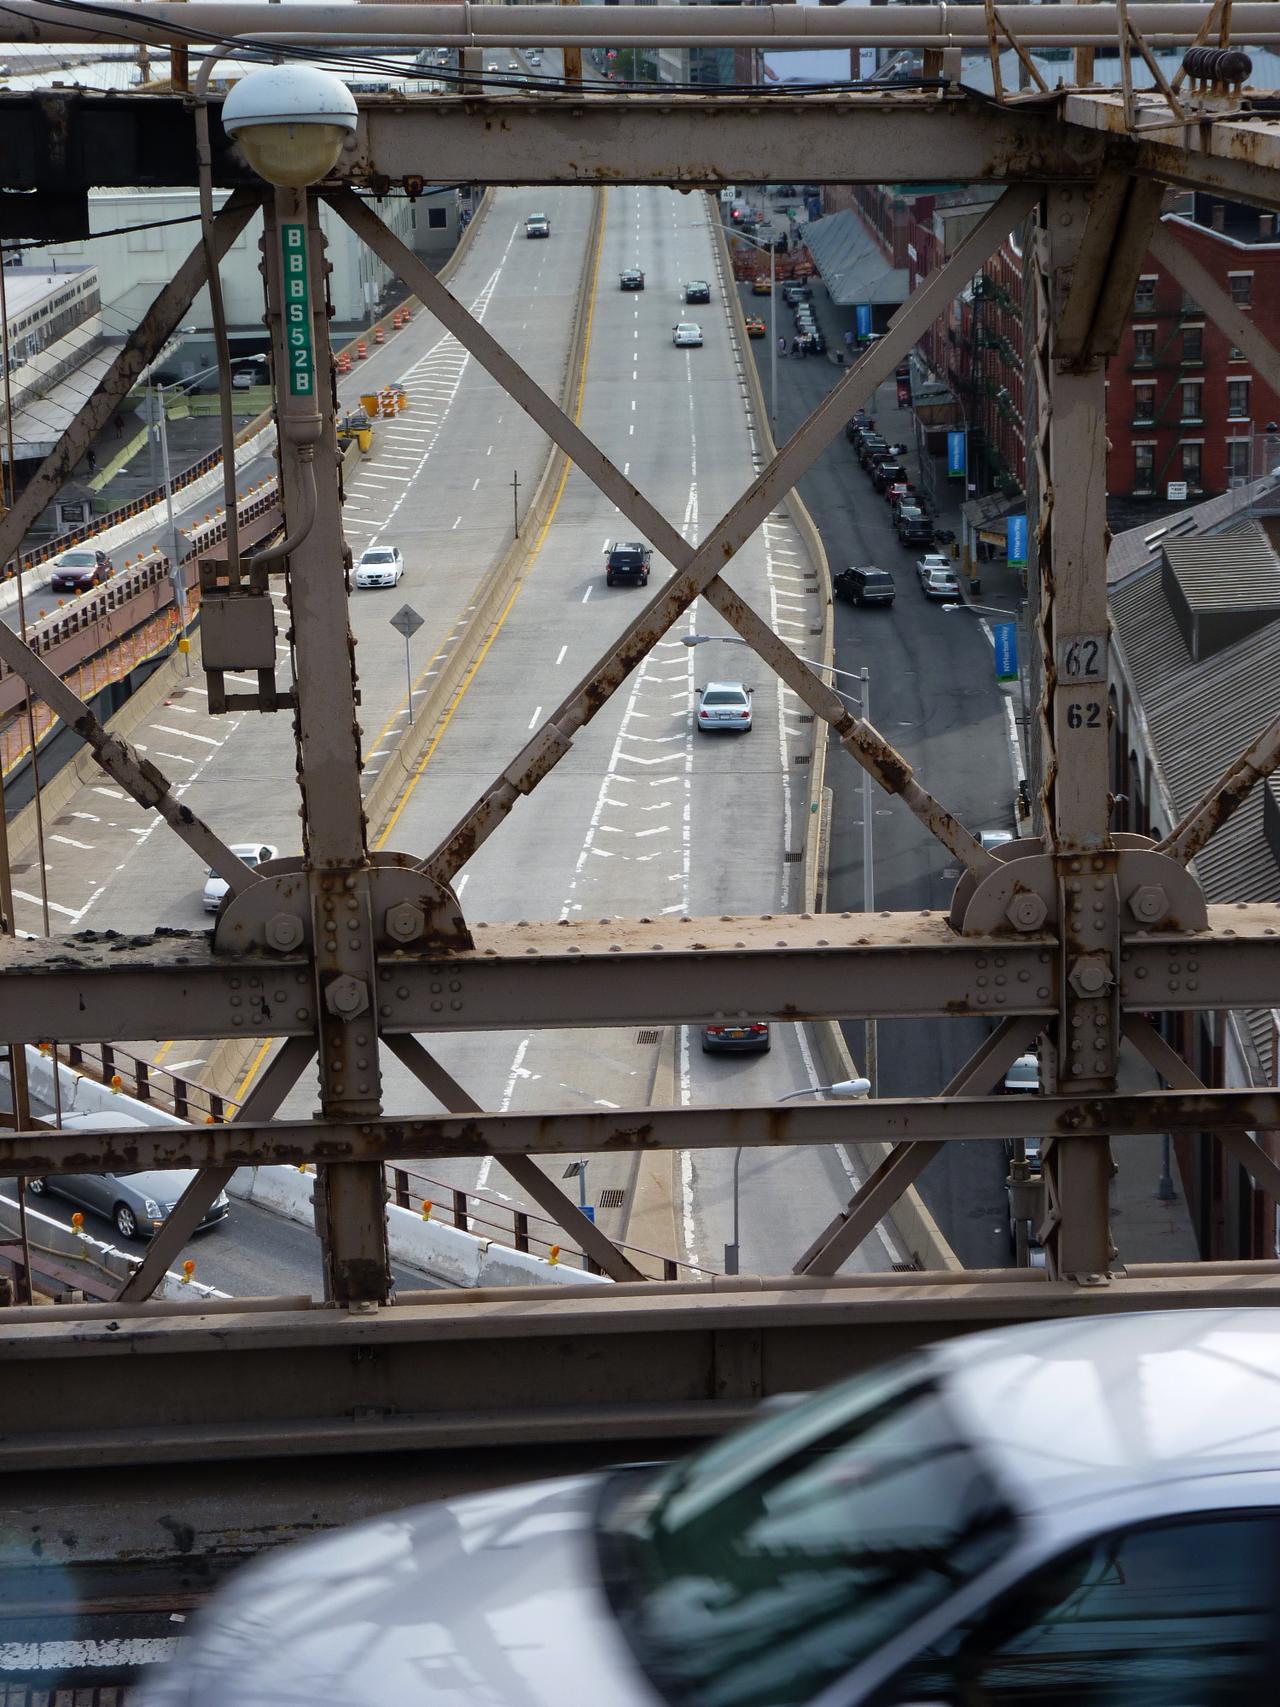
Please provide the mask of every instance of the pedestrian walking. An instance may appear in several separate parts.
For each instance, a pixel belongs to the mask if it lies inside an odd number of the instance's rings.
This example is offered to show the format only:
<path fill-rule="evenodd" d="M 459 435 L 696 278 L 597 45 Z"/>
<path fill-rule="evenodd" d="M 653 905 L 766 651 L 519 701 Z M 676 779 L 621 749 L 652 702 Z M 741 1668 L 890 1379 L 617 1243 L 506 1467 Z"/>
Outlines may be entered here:
<path fill-rule="evenodd" d="M 94 472 L 96 468 L 96 456 L 94 451 L 91 447 L 87 452 L 85 458 L 85 464 L 90 473 Z"/>
<path fill-rule="evenodd" d="M 122 414 L 117 413 L 114 418 L 114 425 L 115 435 L 117 439 L 123 437 L 125 423 Z"/>
<path fill-rule="evenodd" d="M 855 337 L 853 328 L 845 328 L 843 335 L 844 342 L 847 351 L 851 353 L 853 348 Z"/>
<path fill-rule="evenodd" d="M 785 336 L 780 335 L 777 340 L 779 356 L 784 357 L 787 355 L 787 341 Z"/>
<path fill-rule="evenodd" d="M 793 357 L 797 356 L 801 353 L 800 342 L 798 336 L 794 336 L 791 341 L 791 354 Z"/>

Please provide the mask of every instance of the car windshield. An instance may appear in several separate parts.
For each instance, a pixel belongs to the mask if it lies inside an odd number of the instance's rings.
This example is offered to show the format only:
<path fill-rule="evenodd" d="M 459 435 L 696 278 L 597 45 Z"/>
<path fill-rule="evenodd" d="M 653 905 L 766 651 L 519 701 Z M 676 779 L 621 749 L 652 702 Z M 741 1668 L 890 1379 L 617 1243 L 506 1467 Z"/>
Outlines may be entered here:
<path fill-rule="evenodd" d="M 810 1699 L 1006 1553 L 1015 1529 L 1014 1517 L 983 1460 L 957 1431 L 936 1383 L 897 1367 L 872 1372 L 759 1421 L 642 1484 L 620 1480 L 607 1490 L 599 1521 L 600 1558 L 610 1599 L 636 1655 L 664 1698 L 688 1707 L 790 1707 Z"/>
<path fill-rule="evenodd" d="M 94 552 L 85 550 L 72 550 L 63 553 L 59 559 L 59 565 L 63 567 L 72 568 L 93 567 L 97 561 Z"/>
<path fill-rule="evenodd" d="M 703 694 L 703 704 L 707 706 L 741 706 L 745 700 L 745 695 L 737 691 L 726 690 L 724 691 L 708 691 Z"/>
<path fill-rule="evenodd" d="M 367 550 L 362 557 L 362 562 L 370 564 L 389 563 L 393 562 L 393 552 L 388 549 L 379 548 Z"/>

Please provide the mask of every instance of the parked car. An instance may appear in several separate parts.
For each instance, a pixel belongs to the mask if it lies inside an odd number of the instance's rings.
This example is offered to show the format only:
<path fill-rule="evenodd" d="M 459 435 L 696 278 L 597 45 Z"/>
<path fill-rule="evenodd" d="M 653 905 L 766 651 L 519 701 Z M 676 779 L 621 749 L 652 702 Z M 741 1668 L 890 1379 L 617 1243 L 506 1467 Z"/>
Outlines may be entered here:
<path fill-rule="evenodd" d="M 926 516 L 920 515 L 904 519 L 900 516 L 897 526 L 900 541 L 904 546 L 911 547 L 927 546 L 933 542 L 933 529 L 932 520 Z"/>
<path fill-rule="evenodd" d="M 645 274 L 640 268 L 630 268 L 620 273 L 620 289 L 624 291 L 643 291 L 645 287 Z"/>
<path fill-rule="evenodd" d="M 115 572 L 112 561 L 105 551 L 88 547 L 70 547 L 61 552 L 51 560 L 49 586 L 55 592 L 82 592 L 102 584 Z"/>
<path fill-rule="evenodd" d="M 767 328 L 764 320 L 756 316 L 746 317 L 745 325 L 748 337 L 753 339 L 766 337 Z"/>
<path fill-rule="evenodd" d="M 202 899 L 204 911 L 216 913 L 227 893 L 229 886 L 224 878 L 210 868 L 203 888 Z M 278 850 L 271 844 L 230 844 L 231 852 L 237 855 L 248 866 L 255 867 L 278 857 Z"/>
<path fill-rule="evenodd" d="M 703 343 L 703 336 L 701 327 L 696 323 L 678 323 L 673 329 L 673 344 L 677 347 L 701 347 Z"/>
<path fill-rule="evenodd" d="M 610 546 L 606 554 L 606 585 L 611 587 L 621 583 L 647 585 L 650 573 L 652 550 L 646 543 L 635 541 L 617 541 Z"/>
<path fill-rule="evenodd" d="M 926 552 L 916 561 L 917 574 L 922 574 L 928 569 L 939 569 L 950 570 L 952 566 L 952 559 L 946 554 L 938 552 Z"/>
<path fill-rule="evenodd" d="M 1071 1316 L 953 1337 L 876 1366 L 794 1404 L 771 1407 L 690 1457 L 500 1487 L 375 1518 L 267 1553 L 229 1576 L 187 1624 L 173 1659 L 138 1685 L 135 1707 L 257 1707 L 266 1702 L 435 1704 L 589 1702 L 625 1707 L 838 1703 L 845 1707 L 1031 1707 L 1260 1707 L 1273 1700 L 1280 1639 L 1279 1310 L 1257 1307 Z"/>
<path fill-rule="evenodd" d="M 801 281 L 788 281 L 783 287 L 783 299 L 790 304 L 794 304 L 812 297 L 812 290 L 809 285 Z"/>
<path fill-rule="evenodd" d="M 871 605 L 892 606 L 896 596 L 896 587 L 893 577 L 889 572 L 874 566 L 848 567 L 837 573 L 833 579 L 833 590 L 837 596 L 860 606 Z"/>
<path fill-rule="evenodd" d="M 945 601 L 958 601 L 960 597 L 960 589 L 955 574 L 949 569 L 931 569 L 920 575 L 921 590 L 927 599 Z"/>
<path fill-rule="evenodd" d="M 906 473 L 905 468 L 899 463 L 889 460 L 883 460 L 876 464 L 871 475 L 873 487 L 879 493 L 886 493 L 891 486 L 899 482 L 905 483 Z"/>
<path fill-rule="evenodd" d="M 1041 1088 L 1039 1058 L 1033 1051 L 1019 1056 L 1007 1069 L 1002 1087 L 1005 1094 L 1024 1095 L 1038 1094 Z"/>
<path fill-rule="evenodd" d="M 704 280 L 691 280 L 686 283 L 684 290 L 684 299 L 686 303 L 709 303 L 711 299 L 710 284 Z"/>
<path fill-rule="evenodd" d="M 403 576 L 403 562 L 401 552 L 397 547 L 377 545 L 366 548 L 355 567 L 353 578 L 353 585 L 359 589 L 397 585 Z"/>
<path fill-rule="evenodd" d="M 749 732 L 752 726 L 751 690 L 740 682 L 710 682 L 702 689 L 696 715 L 697 728 L 702 732 Z"/>
<path fill-rule="evenodd" d="M 149 1239 L 162 1227 L 187 1186 L 197 1177 L 196 1170 L 141 1170 L 106 1174 L 69 1173 L 27 1178 L 27 1190 L 37 1197 L 58 1196 L 109 1221 L 122 1239 Z M 143 1121 L 115 1110 L 67 1113 L 62 1120 L 62 1130 L 127 1128 L 135 1129 L 144 1125 Z M 227 1195 L 222 1190 L 208 1208 L 197 1229 L 204 1230 L 225 1219 L 230 1210 Z"/>
<path fill-rule="evenodd" d="M 770 1049 L 770 1030 L 768 1022 L 738 1022 L 702 1026 L 701 1043 L 703 1052 L 740 1052 L 753 1051 L 764 1052 Z"/>
<path fill-rule="evenodd" d="M 856 451 L 860 465 L 869 472 L 877 455 L 887 456 L 891 454 L 888 445 L 882 437 L 876 434 L 864 434 L 857 446 Z"/>
<path fill-rule="evenodd" d="M 752 293 L 755 295 L 772 296 L 772 288 L 768 273 L 755 275 L 752 285 Z"/>
<path fill-rule="evenodd" d="M 544 214 L 536 214 L 527 217 L 525 221 L 525 235 L 527 239 L 549 238 L 551 227 L 549 217 Z"/>

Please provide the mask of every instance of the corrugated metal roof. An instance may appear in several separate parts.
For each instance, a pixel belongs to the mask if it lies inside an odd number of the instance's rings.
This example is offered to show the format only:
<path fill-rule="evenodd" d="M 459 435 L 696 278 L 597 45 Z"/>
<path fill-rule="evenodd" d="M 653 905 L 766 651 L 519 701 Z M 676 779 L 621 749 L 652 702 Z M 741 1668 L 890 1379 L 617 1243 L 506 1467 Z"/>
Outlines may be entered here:
<path fill-rule="evenodd" d="M 804 227 L 803 238 L 816 263 L 833 302 L 843 305 L 866 303 L 877 305 L 898 305 L 905 301 L 910 292 L 906 268 L 895 268 L 884 256 L 876 240 L 853 212 L 843 211 L 809 223 Z"/>
<path fill-rule="evenodd" d="M 1280 563 L 1262 526 L 1252 518 L 1223 531 L 1204 536 L 1166 539 L 1163 552 L 1191 611 L 1198 613 L 1221 611 L 1280 611 Z"/>
<path fill-rule="evenodd" d="M 1246 745 L 1280 713 L 1280 615 L 1241 640 L 1197 662 L 1192 661 L 1168 606 L 1159 566 L 1152 566 L 1111 591 L 1110 602 L 1117 646 L 1142 705 L 1158 764 L 1178 818 L 1189 810 Z M 1271 853 L 1263 831 L 1264 790 L 1257 786 L 1196 858 L 1193 867 L 1210 902 L 1257 901 L 1280 903 L 1280 867 Z M 1271 1069 L 1270 1010 L 1242 1012 L 1241 1018 L 1267 1083 Z M 1160 824 L 1162 834 L 1173 826 Z"/>
<path fill-rule="evenodd" d="M 1229 491 L 1185 509 L 1171 513 L 1162 521 L 1149 523 L 1116 535 L 1109 549 L 1107 571 L 1109 585 L 1113 586 L 1138 570 L 1160 559 L 1163 543 L 1172 534 L 1189 537 L 1207 533 L 1256 504 L 1273 511 L 1280 495 L 1280 480 L 1268 475 L 1255 482 Z"/>

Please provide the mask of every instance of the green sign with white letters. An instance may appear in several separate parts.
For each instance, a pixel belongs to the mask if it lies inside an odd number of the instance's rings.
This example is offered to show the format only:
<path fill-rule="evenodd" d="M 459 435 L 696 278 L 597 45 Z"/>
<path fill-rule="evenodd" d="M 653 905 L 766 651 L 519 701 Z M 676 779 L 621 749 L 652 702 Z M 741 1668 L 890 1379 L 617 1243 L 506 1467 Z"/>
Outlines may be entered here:
<path fill-rule="evenodd" d="M 282 222 L 280 229 L 281 245 L 281 265 L 284 299 L 284 319 L 289 391 L 293 395 L 315 396 L 315 368 L 307 261 L 306 228 L 302 222 Z"/>

